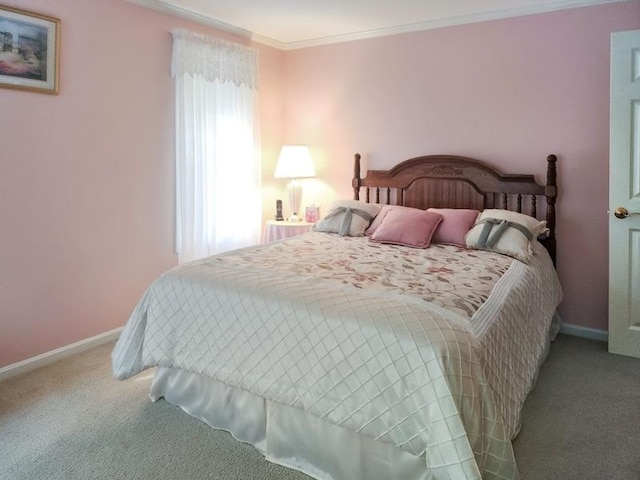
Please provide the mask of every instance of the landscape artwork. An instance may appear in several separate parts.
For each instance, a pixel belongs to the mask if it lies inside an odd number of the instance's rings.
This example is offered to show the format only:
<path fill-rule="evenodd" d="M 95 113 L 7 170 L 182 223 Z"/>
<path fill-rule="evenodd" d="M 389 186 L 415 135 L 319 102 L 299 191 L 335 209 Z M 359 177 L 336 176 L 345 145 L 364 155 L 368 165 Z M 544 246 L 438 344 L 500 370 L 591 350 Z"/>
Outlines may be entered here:
<path fill-rule="evenodd" d="M 0 87 L 19 89 L 54 94 L 59 93 L 59 19 L 0 5 Z"/>

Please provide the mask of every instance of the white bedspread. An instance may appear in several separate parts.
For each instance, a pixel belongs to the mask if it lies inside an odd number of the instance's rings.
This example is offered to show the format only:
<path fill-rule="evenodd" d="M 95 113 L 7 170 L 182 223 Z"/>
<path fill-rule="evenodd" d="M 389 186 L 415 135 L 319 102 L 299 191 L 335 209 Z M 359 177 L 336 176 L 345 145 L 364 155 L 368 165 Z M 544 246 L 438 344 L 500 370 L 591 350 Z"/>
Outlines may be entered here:
<path fill-rule="evenodd" d="M 190 263 L 170 270 L 149 287 L 129 319 L 112 355 L 114 375 L 122 380 L 152 366 L 174 367 L 201 374 L 307 412 L 329 422 L 421 456 L 436 479 L 518 479 L 511 441 L 518 427 L 519 414 L 544 347 L 544 339 L 561 294 L 550 260 L 539 244 L 530 267 L 514 260 L 471 319 L 408 293 L 398 293 L 397 285 L 366 288 L 307 272 L 297 274 L 286 268 L 268 269 L 255 262 L 238 261 L 238 256 L 274 249 L 274 244 Z M 325 248 L 328 237 L 335 240 L 332 256 L 349 242 L 350 248 L 369 249 L 366 238 L 346 240 L 330 234 L 312 233 L 279 244 L 302 242 L 307 250 L 313 243 Z M 403 246 L 377 249 L 383 264 Z"/>

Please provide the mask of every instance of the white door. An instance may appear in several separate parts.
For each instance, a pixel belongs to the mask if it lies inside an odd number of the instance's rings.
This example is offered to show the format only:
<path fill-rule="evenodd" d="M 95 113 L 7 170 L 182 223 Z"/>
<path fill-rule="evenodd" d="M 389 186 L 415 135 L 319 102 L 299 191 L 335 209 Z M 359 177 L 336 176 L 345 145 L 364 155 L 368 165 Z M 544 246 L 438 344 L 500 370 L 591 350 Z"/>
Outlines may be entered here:
<path fill-rule="evenodd" d="M 609 267 L 609 352 L 640 357 L 640 78 L 640 31 L 613 32 L 611 46 L 610 171 Z"/>

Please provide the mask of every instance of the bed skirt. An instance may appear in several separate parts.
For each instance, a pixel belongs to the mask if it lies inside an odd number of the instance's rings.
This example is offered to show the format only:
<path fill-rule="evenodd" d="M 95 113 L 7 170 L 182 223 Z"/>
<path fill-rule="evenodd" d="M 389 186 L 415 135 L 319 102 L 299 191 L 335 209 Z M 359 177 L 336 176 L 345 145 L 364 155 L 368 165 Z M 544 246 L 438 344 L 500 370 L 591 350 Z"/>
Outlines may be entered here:
<path fill-rule="evenodd" d="M 164 398 L 168 402 L 179 407 L 192 417 L 199 419 L 214 428 L 227 431 L 237 440 L 252 445 L 270 461 L 302 472 L 316 479 L 329 480 L 433 480 L 433 476 L 427 471 L 425 459 L 410 454 L 392 445 L 359 435 L 295 408 L 265 399 L 247 391 L 232 387 L 204 376 L 173 368 L 158 368 L 150 389 L 150 398 L 154 401 Z M 541 367 L 548 354 L 550 342 L 556 337 L 560 327 L 560 318 L 556 313 L 547 337 L 546 347 L 540 359 L 534 378 L 537 379 Z"/>
<path fill-rule="evenodd" d="M 425 458 L 412 455 L 389 444 L 379 442 L 334 425 L 300 410 L 262 398 L 250 392 L 232 387 L 204 376 L 170 368 L 158 368 L 151 387 L 150 396 L 153 402 L 163 397 L 166 401 L 181 408 L 190 415 L 203 421 L 213 428 L 228 431 L 236 440 L 251 444 L 270 461 L 300 471 L 317 479 L 338 480 L 377 480 L 427 480 L 433 478 L 426 470 Z"/>

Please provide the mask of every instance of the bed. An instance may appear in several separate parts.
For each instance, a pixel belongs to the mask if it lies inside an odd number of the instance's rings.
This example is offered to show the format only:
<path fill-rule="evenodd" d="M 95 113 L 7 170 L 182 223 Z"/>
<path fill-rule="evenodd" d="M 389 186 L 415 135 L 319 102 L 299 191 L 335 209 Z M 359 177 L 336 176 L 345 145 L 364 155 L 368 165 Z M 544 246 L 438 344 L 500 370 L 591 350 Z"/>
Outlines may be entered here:
<path fill-rule="evenodd" d="M 227 430 L 239 441 L 250 443 L 270 460 L 322 479 L 519 479 L 511 442 L 519 430 L 521 410 L 557 328 L 554 315 L 562 294 L 555 270 L 556 156 L 548 156 L 546 184 L 538 185 L 533 175 L 506 175 L 480 161 L 460 156 L 432 155 L 405 160 L 389 170 L 372 170 L 361 176 L 361 155 L 355 154 L 352 200 L 338 204 L 311 232 L 276 242 L 226 253 L 175 267 L 158 278 L 143 295 L 121 334 L 112 355 L 114 376 L 123 380 L 151 367 L 157 367 L 150 394 L 153 401 L 162 398 L 215 428 Z M 449 215 L 478 210 L 463 240 L 475 248 L 456 241 L 435 242 Z M 498 248 L 512 237 L 525 240 L 524 258 Z M 415 232 L 429 224 L 429 245 L 411 245 Z M 394 241 L 399 221 L 411 220 L 400 241 Z M 521 216 L 543 228 L 526 230 L 520 222 Z M 363 229 L 350 234 L 357 222 L 364 223 Z"/>

